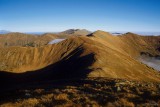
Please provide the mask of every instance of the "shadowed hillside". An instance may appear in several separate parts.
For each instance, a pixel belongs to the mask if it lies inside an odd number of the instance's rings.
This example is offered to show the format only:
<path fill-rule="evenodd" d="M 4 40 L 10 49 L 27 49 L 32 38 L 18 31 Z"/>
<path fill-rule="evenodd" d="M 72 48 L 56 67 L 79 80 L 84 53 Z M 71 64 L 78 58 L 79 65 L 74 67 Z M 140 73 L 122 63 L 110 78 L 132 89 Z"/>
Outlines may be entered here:
<path fill-rule="evenodd" d="M 82 47 L 80 46 L 79 46 L 69 54 L 63 58 L 59 61 L 46 67 L 45 68 L 34 71 L 30 71 L 23 73 L 16 73 L 4 72 L 0 72 L 0 83 L 5 85 L 6 84 L 11 84 L 16 83 L 14 84 L 20 83 L 25 84 L 23 83 L 31 82 L 46 81 L 60 79 L 75 78 L 83 78 L 87 77 L 87 76 L 92 70 L 87 67 L 91 66 L 94 62 L 94 54 L 91 53 L 83 56 L 80 55 L 84 52 L 82 51 L 84 51 Z"/>
<path fill-rule="evenodd" d="M 90 77 L 100 77 L 119 78 L 136 80 L 149 81 L 160 81 L 160 76 L 158 72 L 152 68 L 146 65 L 141 63 L 138 58 L 140 57 L 140 52 L 145 51 L 151 54 L 160 54 L 153 47 L 149 48 L 142 47 L 137 45 L 141 45 L 144 41 L 142 37 L 134 34 L 127 34 L 123 36 L 117 37 L 119 36 L 113 36 L 110 34 L 102 31 L 98 31 L 86 37 L 82 36 L 83 37 L 71 37 L 59 43 L 51 45 L 47 45 L 42 47 L 37 48 L 27 47 L 21 48 L 23 47 L 16 47 L 2 48 L 0 54 L 2 57 L 0 58 L 1 62 L 1 71 L 6 71 L 15 73 L 20 73 L 24 72 L 29 71 L 35 74 L 38 73 L 34 70 L 38 70 L 38 72 L 44 72 L 43 76 L 45 75 L 64 78 L 65 74 L 66 74 L 70 71 L 69 75 L 76 78 L 81 74 Z M 79 52 L 75 54 L 76 53 L 79 46 L 83 51 Z M 92 70 L 89 72 L 85 72 L 84 68 Z M 79 57 L 78 60 L 84 60 L 78 63 L 76 58 Z M 52 72 L 53 74 L 51 75 L 47 72 Z M 75 73 L 79 75 L 74 76 L 73 76 Z M 32 76 L 29 77 L 34 79 L 34 74 L 32 78 Z M 84 56 L 88 56 L 85 60 Z M 73 71 L 71 66 L 71 65 L 73 65 Z M 40 77 L 36 76 L 38 78 L 42 78 Z M 82 67 L 81 65 L 86 66 Z M 94 63 L 90 63 L 94 61 Z M 73 63 L 77 63 L 76 65 Z M 67 65 L 66 67 L 63 65 Z M 64 68 L 66 69 L 60 69 Z"/>
<path fill-rule="evenodd" d="M 32 47 L 30 46 L 24 47 L 20 45 L 16 46 L 0 47 L 0 83 L 1 87 L 0 92 L 0 105 L 6 107 L 11 106 L 15 107 L 20 106 L 62 106 L 60 105 L 69 106 L 85 106 L 89 105 L 100 106 L 130 106 L 132 107 L 137 106 L 152 105 L 150 104 L 158 105 L 160 97 L 159 94 L 160 73 L 151 66 L 147 65 L 143 61 L 154 61 L 153 59 L 159 60 L 160 52 L 159 50 L 160 46 L 159 37 L 145 37 L 131 33 L 127 33 L 120 36 L 114 36 L 109 33 L 102 31 L 97 31 L 86 36 L 74 36 L 72 35 L 68 36 L 45 34 L 36 38 L 34 42 L 39 45 Z M 53 44 L 49 44 L 46 42 L 52 39 L 65 38 L 63 41 L 60 41 Z"/>

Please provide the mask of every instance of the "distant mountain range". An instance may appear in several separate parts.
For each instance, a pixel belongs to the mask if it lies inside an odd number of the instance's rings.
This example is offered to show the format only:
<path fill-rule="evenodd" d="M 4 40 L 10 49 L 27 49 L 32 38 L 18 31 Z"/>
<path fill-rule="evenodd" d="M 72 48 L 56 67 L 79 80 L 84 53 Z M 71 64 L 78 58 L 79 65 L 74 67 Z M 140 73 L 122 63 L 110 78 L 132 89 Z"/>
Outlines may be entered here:
<path fill-rule="evenodd" d="M 57 34 L 66 35 L 84 35 L 85 36 L 93 32 L 85 29 L 69 29 L 61 32 L 21 32 L 19 33 L 32 34 L 41 35 L 47 33 Z M 146 36 L 160 36 L 160 32 L 133 32 L 133 33 Z M 121 35 L 127 33 L 127 31 L 122 31 L 124 32 L 120 31 L 115 31 L 113 32 L 114 31 L 110 32 L 111 34 L 116 35 Z M 0 30 L 0 34 L 4 34 L 11 33 L 11 31 L 5 30 Z"/>
<path fill-rule="evenodd" d="M 0 34 L 5 34 L 10 33 L 10 31 L 4 30 L 0 30 Z"/>

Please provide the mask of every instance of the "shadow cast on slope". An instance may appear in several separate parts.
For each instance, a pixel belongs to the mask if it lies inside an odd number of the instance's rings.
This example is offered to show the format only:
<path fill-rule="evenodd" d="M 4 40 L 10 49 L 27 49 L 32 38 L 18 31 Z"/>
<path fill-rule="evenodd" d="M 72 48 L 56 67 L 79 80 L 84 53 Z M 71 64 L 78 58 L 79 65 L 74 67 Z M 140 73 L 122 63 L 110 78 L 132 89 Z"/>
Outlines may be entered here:
<path fill-rule="evenodd" d="M 91 53 L 84 56 L 81 56 L 84 51 L 84 49 L 80 46 L 77 48 L 61 60 L 58 62 L 48 66 L 39 70 L 34 71 L 30 71 L 23 73 L 11 73 L 3 71 L 0 71 L 0 84 L 6 86 L 4 85 L 17 84 L 22 84 L 35 82 L 39 83 L 38 82 L 54 80 L 61 79 L 81 78 L 84 78 L 93 70 L 88 68 L 90 66 L 94 63 L 94 55 L 95 54 Z"/>

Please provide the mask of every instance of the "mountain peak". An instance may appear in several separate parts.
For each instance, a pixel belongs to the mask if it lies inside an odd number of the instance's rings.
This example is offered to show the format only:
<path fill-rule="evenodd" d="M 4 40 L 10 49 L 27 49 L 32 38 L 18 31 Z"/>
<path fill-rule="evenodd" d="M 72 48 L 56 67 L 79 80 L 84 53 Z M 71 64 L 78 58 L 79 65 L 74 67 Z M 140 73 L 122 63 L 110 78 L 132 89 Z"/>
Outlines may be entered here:
<path fill-rule="evenodd" d="M 93 33 L 101 33 L 110 34 L 110 33 L 102 30 L 98 30 Z"/>
<path fill-rule="evenodd" d="M 91 32 L 85 29 L 69 29 L 67 30 L 59 33 L 61 34 L 74 35 L 85 35 L 83 36 L 90 34 Z"/>
<path fill-rule="evenodd" d="M 93 33 L 88 35 L 89 36 L 101 35 L 112 36 L 109 32 L 107 32 L 100 30 L 98 30 L 94 32 Z"/>
<path fill-rule="evenodd" d="M 139 37 L 142 36 L 131 32 L 128 32 L 122 35 L 128 37 L 137 38 Z"/>
<path fill-rule="evenodd" d="M 131 35 L 138 35 L 136 34 L 131 32 L 128 32 L 124 34 Z"/>

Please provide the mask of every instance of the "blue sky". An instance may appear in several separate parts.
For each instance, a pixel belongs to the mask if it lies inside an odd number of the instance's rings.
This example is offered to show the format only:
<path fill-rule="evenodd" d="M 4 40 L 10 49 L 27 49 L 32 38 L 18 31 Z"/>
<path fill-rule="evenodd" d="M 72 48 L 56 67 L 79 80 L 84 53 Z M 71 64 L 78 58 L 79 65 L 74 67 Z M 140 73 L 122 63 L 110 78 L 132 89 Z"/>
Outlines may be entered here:
<path fill-rule="evenodd" d="M 60 31 L 72 28 L 76 28 L 87 29 L 92 31 L 96 30 L 115 31 L 132 31 L 155 32 L 160 32 L 160 0 L 0 0 L 0 29 L 11 30 L 9 31 L 28 32 L 53 32 Z"/>

